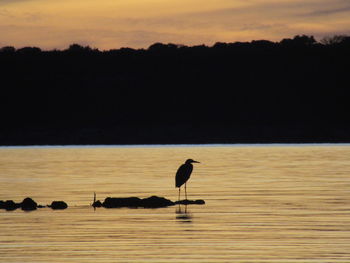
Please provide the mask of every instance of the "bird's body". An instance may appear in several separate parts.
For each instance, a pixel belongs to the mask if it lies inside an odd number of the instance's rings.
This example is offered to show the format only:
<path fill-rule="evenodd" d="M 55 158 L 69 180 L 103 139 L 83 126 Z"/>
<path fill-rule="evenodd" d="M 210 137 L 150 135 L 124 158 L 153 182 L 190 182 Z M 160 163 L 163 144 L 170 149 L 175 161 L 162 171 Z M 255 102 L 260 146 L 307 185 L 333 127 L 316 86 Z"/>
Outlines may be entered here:
<path fill-rule="evenodd" d="M 193 170 L 193 167 L 192 163 L 200 163 L 191 159 L 188 159 L 186 162 L 179 167 L 176 173 L 175 182 L 175 187 L 178 187 L 179 189 L 179 201 L 180 199 L 180 189 L 183 184 L 185 184 L 185 190 L 186 200 L 187 198 L 186 183 L 190 177 Z"/>
<path fill-rule="evenodd" d="M 185 163 L 180 166 L 176 174 L 175 183 L 176 187 L 180 187 L 185 183 L 186 183 L 188 179 L 189 179 L 191 174 L 193 170 L 193 165 L 190 163 Z"/>

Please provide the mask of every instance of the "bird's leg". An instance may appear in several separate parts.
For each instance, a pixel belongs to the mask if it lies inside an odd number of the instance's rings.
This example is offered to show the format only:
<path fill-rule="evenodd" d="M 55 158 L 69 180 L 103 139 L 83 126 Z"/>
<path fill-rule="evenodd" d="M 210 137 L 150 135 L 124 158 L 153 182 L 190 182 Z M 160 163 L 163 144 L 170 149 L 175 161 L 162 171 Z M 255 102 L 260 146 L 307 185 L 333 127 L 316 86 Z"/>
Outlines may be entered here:
<path fill-rule="evenodd" d="M 185 184 L 185 197 L 187 201 L 187 196 L 186 183 Z"/>
<path fill-rule="evenodd" d="M 178 201 L 180 201 L 180 186 L 179 188 L 179 192 Z"/>

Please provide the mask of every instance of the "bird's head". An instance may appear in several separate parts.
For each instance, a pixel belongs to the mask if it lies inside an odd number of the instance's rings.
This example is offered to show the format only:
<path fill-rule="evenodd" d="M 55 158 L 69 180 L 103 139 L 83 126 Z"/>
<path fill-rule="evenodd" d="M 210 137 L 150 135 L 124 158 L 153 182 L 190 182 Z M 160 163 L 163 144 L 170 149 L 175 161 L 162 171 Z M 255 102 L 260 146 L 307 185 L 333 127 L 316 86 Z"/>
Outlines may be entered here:
<path fill-rule="evenodd" d="M 196 163 L 201 163 L 192 159 L 187 159 L 185 163 L 187 164 Z"/>

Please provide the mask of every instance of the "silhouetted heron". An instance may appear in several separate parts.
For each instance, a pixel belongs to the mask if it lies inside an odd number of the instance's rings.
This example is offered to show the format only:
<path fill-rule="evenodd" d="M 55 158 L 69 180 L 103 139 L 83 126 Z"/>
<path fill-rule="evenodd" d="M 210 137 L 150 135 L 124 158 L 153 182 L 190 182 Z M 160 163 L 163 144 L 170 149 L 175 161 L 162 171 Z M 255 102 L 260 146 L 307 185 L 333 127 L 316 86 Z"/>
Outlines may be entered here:
<path fill-rule="evenodd" d="M 187 201 L 186 181 L 187 182 L 190 177 L 191 173 L 192 173 L 193 167 L 192 163 L 200 163 L 197 161 L 195 161 L 191 159 L 187 159 L 185 163 L 180 166 L 176 173 L 175 182 L 175 186 L 179 188 L 179 201 L 180 199 L 180 190 L 182 185 L 185 184 L 185 195 Z"/>

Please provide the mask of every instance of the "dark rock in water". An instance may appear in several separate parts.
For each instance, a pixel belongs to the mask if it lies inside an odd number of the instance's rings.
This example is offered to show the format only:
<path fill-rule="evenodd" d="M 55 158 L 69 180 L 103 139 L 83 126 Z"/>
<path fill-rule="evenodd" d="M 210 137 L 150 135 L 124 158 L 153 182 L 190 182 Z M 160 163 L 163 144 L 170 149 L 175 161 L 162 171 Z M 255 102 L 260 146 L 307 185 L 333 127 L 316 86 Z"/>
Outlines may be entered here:
<path fill-rule="evenodd" d="M 16 203 L 12 200 L 7 200 L 5 203 L 5 209 L 10 211 L 13 210 L 14 210 L 20 207 L 20 204 Z"/>
<path fill-rule="evenodd" d="M 53 201 L 49 207 L 53 209 L 66 209 L 68 207 L 67 203 L 66 203 L 63 201 Z"/>
<path fill-rule="evenodd" d="M 28 197 L 26 198 L 22 201 L 21 206 L 22 210 L 29 211 L 38 209 L 37 208 L 37 203 L 32 199 Z"/>
<path fill-rule="evenodd" d="M 17 208 L 21 208 L 22 210 L 27 211 L 35 210 L 39 207 L 36 202 L 32 199 L 28 197 L 27 197 L 20 203 L 16 203 L 12 200 L 2 201 L 0 199 L 0 209 L 6 209 L 7 211 L 11 211 L 17 209 Z"/>
<path fill-rule="evenodd" d="M 135 208 L 139 207 L 148 208 L 157 208 L 170 206 L 175 204 L 172 201 L 162 197 L 152 196 L 152 197 L 141 199 L 137 197 L 119 198 L 115 198 L 107 197 L 103 203 L 102 206 L 106 208 L 113 208 L 128 207 Z"/>
<path fill-rule="evenodd" d="M 99 200 L 95 201 L 92 205 L 94 207 L 102 207 L 103 205 L 101 201 Z"/>
<path fill-rule="evenodd" d="M 107 197 L 103 203 L 103 207 L 108 208 L 128 207 L 139 207 L 141 202 L 141 199 L 137 197 L 119 198 L 117 198 Z"/>
<path fill-rule="evenodd" d="M 142 206 L 146 208 L 152 208 L 165 207 L 175 205 L 173 204 L 175 203 L 170 200 L 163 197 L 152 196 L 147 198 L 142 199 Z"/>
<path fill-rule="evenodd" d="M 16 209 L 20 207 L 20 204 L 16 203 L 12 200 L 8 200 L 6 201 L 0 201 L 0 209 L 6 209 L 7 211 L 11 211 Z"/>
<path fill-rule="evenodd" d="M 182 204 L 187 205 L 192 204 L 196 204 L 200 205 L 205 204 L 205 201 L 203 200 L 189 200 L 185 199 L 187 200 L 180 200 L 175 202 L 175 204 Z"/>
<path fill-rule="evenodd" d="M 153 196 L 150 197 L 142 199 L 137 197 L 117 198 L 107 197 L 103 203 L 102 204 L 103 207 L 108 208 L 115 208 L 126 207 L 135 208 L 139 207 L 148 208 L 158 208 L 172 206 L 176 204 L 182 204 L 187 205 L 192 204 L 196 204 L 200 205 L 205 204 L 205 200 L 182 200 L 175 202 L 172 201 L 163 197 Z M 93 205 L 94 207 L 98 207 L 97 200 Z"/>

